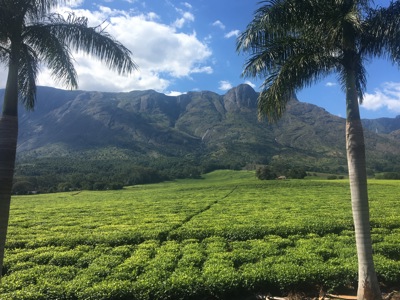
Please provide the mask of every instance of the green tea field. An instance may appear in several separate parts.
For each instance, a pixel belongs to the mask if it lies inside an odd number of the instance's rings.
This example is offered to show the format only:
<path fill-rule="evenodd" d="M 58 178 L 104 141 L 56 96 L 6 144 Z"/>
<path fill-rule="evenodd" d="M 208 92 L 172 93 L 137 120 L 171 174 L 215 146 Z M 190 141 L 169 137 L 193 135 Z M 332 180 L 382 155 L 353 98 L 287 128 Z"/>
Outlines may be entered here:
<path fill-rule="evenodd" d="M 348 181 L 318 179 L 261 181 L 255 178 L 254 172 L 242 171 L 217 171 L 193 180 L 181 180 L 150 185 L 138 185 L 118 191 L 86 191 L 13 197 L 0 296 L 2 300 L 38 300 L 61 299 L 65 300 L 102 299 L 148 300 L 167 299 L 242 299 L 254 295 L 285 295 L 291 292 L 299 292 L 317 295 L 320 290 L 331 292 L 349 292 L 357 283 L 357 264 Z M 400 289 L 400 181 L 370 180 L 369 187 L 371 221 L 376 267 L 383 290 Z"/>

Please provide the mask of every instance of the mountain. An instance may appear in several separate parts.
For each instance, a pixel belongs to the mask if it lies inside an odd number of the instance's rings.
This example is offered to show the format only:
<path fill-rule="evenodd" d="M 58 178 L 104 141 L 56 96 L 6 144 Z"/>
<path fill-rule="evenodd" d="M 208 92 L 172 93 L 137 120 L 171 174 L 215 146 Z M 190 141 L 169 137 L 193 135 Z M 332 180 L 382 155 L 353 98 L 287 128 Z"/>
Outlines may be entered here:
<path fill-rule="evenodd" d="M 189 165 L 239 168 L 251 164 L 269 164 L 305 167 L 310 170 L 341 171 L 346 170 L 345 131 L 345 120 L 329 113 L 318 106 L 301 102 L 295 97 L 288 103 L 287 112 L 277 124 L 257 120 L 257 93 L 248 85 L 242 84 L 221 95 L 208 91 L 190 92 L 177 96 L 168 96 L 152 90 L 123 93 L 109 93 L 90 91 L 68 91 L 45 87 L 38 87 L 37 102 L 34 112 L 30 112 L 20 108 L 20 130 L 17 153 L 19 166 L 17 174 L 24 174 L 24 170 L 33 165 L 37 166 L 50 161 L 53 168 L 59 163 L 69 168 L 76 162 L 80 164 L 103 161 L 112 165 L 115 160 L 127 164 L 164 168 L 185 163 Z M 396 157 L 400 154 L 400 117 L 371 120 L 364 120 L 368 164 L 370 169 L 377 171 L 392 169 L 398 165 Z M 5 90 L 0 90 L 1 98 Z"/>

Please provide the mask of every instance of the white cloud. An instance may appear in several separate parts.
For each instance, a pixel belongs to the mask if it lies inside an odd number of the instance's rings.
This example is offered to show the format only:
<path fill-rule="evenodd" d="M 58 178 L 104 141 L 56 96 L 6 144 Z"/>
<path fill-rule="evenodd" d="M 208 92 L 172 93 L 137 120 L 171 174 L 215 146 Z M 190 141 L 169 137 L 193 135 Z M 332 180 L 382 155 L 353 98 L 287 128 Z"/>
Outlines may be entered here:
<path fill-rule="evenodd" d="M 254 90 L 256 86 L 256 85 L 250 81 L 246 80 L 248 81 L 245 81 L 245 83 L 252 87 Z"/>
<path fill-rule="evenodd" d="M 192 5 L 191 4 L 187 2 L 183 2 L 182 5 L 189 9 L 192 9 Z"/>
<path fill-rule="evenodd" d="M 184 20 L 192 21 L 192 23 L 195 19 L 194 15 L 192 13 L 188 12 L 184 12 L 183 15 L 183 17 L 186 19 Z"/>
<path fill-rule="evenodd" d="M 382 108 L 386 108 L 390 111 L 396 112 L 396 113 L 400 112 L 400 82 L 387 82 L 383 84 L 382 83 L 381 88 L 375 89 L 373 94 L 365 93 L 364 98 L 363 104 L 363 108 L 370 110 L 377 110 Z"/>
<path fill-rule="evenodd" d="M 183 26 L 186 24 L 194 21 L 195 19 L 194 15 L 190 12 L 184 10 L 175 6 L 172 2 L 168 1 L 167 2 L 170 6 L 174 8 L 175 11 L 181 15 L 181 17 L 176 19 L 173 23 L 172 26 L 179 29 L 184 27 Z M 182 3 L 181 4 L 181 5 L 190 10 L 192 8 L 190 4 L 186 2 Z"/>
<path fill-rule="evenodd" d="M 325 85 L 325 86 L 330 87 L 332 87 L 338 85 L 334 82 L 327 82 Z"/>
<path fill-rule="evenodd" d="M 198 39 L 195 32 L 189 33 L 180 32 L 176 27 L 161 23 L 157 14 L 151 13 L 136 15 L 102 6 L 95 11 L 77 9 L 73 11 L 79 16 L 87 16 L 90 26 L 101 24 L 107 19 L 107 23 L 103 25 L 111 35 L 132 51 L 133 59 L 140 69 L 127 77 L 118 75 L 97 60 L 80 53 L 74 53 L 75 66 L 79 77 L 79 88 L 85 90 L 112 91 L 123 91 L 153 89 L 162 92 L 167 91 L 174 78 L 188 77 L 197 73 L 211 74 L 213 70 L 209 62 L 212 52 L 206 43 Z M 43 68 L 38 77 L 38 85 L 44 85 L 63 88 L 51 78 L 48 70 Z M 5 87 L 6 70 L 0 69 L 0 87 Z M 188 21 L 192 21 L 195 17 L 189 13 L 184 13 L 183 18 Z M 60 11 L 66 11 L 62 7 Z"/>
<path fill-rule="evenodd" d="M 225 25 L 219 20 L 216 21 L 212 24 L 213 26 L 218 27 L 223 30 L 225 29 Z"/>
<path fill-rule="evenodd" d="M 81 6 L 84 2 L 84 0 L 69 0 L 68 2 L 67 0 L 68 5 L 73 8 L 73 7 L 77 7 Z"/>
<path fill-rule="evenodd" d="M 177 19 L 176 20 L 173 24 L 172 26 L 179 29 L 182 28 L 185 24 L 189 22 L 193 22 L 195 20 L 194 15 L 188 12 L 182 12 L 182 17 Z"/>
<path fill-rule="evenodd" d="M 157 14 L 153 12 L 150 12 L 146 14 L 146 16 L 147 20 L 154 21 L 159 20 L 160 18 Z"/>
<path fill-rule="evenodd" d="M 233 30 L 231 31 L 224 35 L 226 36 L 223 37 L 228 38 L 235 37 L 239 36 L 240 32 L 239 30 Z"/>
<path fill-rule="evenodd" d="M 182 92 L 176 91 L 168 91 L 170 92 L 166 92 L 165 95 L 170 96 L 179 96 L 183 94 L 187 94 Z"/>
<path fill-rule="evenodd" d="M 220 81 L 219 84 L 219 89 L 225 91 L 231 89 L 233 87 L 231 83 L 228 81 L 222 80 L 224 81 Z"/>
<path fill-rule="evenodd" d="M 196 67 L 191 70 L 191 73 L 199 73 L 212 74 L 213 72 L 213 71 L 212 67 L 208 66 L 205 66 L 201 67 Z"/>
<path fill-rule="evenodd" d="M 186 20 L 183 18 L 182 18 L 175 20 L 175 22 L 171 25 L 174 27 L 179 29 L 183 27 L 185 23 Z"/>

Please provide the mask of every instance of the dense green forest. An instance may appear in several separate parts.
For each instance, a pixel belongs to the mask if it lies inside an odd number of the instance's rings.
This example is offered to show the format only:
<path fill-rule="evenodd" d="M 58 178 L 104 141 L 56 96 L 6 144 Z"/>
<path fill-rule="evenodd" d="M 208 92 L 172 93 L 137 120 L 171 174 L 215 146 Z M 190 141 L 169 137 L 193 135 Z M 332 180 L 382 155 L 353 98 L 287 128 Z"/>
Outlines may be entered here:
<path fill-rule="evenodd" d="M 170 180 L 186 178 L 198 178 L 203 174 L 216 170 L 223 169 L 238 170 L 242 169 L 257 170 L 257 178 L 262 179 L 274 179 L 280 176 L 299 179 L 316 172 L 327 173 L 338 177 L 346 174 L 347 170 L 344 166 L 333 165 L 329 168 L 325 165 L 321 166 L 317 163 L 310 165 L 300 159 L 296 165 L 293 161 L 276 160 L 262 164 L 246 164 L 240 161 L 236 155 L 222 160 L 215 160 L 193 156 L 184 158 L 176 157 L 168 157 L 153 159 L 91 159 L 82 159 L 67 157 L 32 159 L 32 160 L 18 161 L 14 181 L 13 194 L 42 193 L 81 190 L 114 190 L 121 189 L 125 186 L 140 184 L 155 183 Z M 400 167 L 394 159 L 388 158 L 387 162 L 376 162 L 368 168 L 369 176 L 379 179 L 400 179 Z"/>
<path fill-rule="evenodd" d="M 129 186 L 138 184 L 155 183 L 163 181 L 184 178 L 197 178 L 202 174 L 213 170 L 226 168 L 231 169 L 239 168 L 239 165 L 227 165 L 210 162 L 206 163 L 198 163 L 194 159 L 168 158 L 159 159 L 148 161 L 137 162 L 133 160 L 91 160 L 63 158 L 48 158 L 46 159 L 36 160 L 32 163 L 28 162 L 18 164 L 14 181 L 13 190 L 14 194 L 26 194 L 34 191 L 38 193 L 77 190 L 96 190 L 121 189 L 125 186 Z"/>

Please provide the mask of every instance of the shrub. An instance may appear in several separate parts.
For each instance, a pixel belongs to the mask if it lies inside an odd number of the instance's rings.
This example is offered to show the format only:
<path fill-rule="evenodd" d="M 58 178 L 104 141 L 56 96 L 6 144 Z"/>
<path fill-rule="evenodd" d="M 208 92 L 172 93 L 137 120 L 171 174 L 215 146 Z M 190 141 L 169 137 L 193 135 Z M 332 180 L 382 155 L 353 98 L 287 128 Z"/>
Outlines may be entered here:
<path fill-rule="evenodd" d="M 256 169 L 256 177 L 261 180 L 271 180 L 276 178 L 277 177 L 275 173 L 271 171 L 271 169 L 267 166 L 261 166 Z"/>
<path fill-rule="evenodd" d="M 376 174 L 375 177 L 377 179 L 384 179 L 395 180 L 400 179 L 400 173 L 394 172 L 386 172 L 384 173 Z"/>
<path fill-rule="evenodd" d="M 306 171 L 304 169 L 300 168 L 292 168 L 287 172 L 287 176 L 293 179 L 302 179 L 306 177 L 307 175 Z"/>

